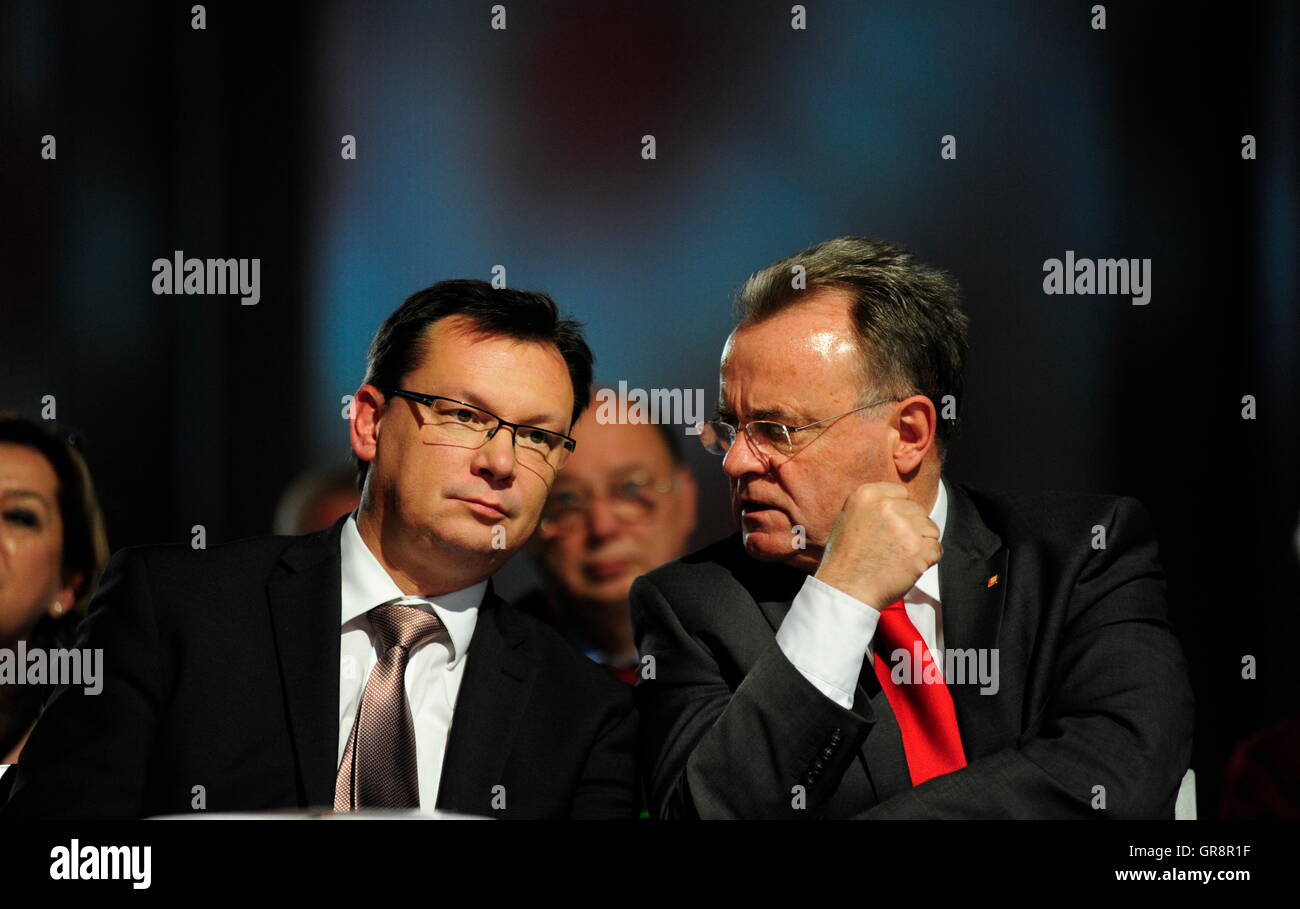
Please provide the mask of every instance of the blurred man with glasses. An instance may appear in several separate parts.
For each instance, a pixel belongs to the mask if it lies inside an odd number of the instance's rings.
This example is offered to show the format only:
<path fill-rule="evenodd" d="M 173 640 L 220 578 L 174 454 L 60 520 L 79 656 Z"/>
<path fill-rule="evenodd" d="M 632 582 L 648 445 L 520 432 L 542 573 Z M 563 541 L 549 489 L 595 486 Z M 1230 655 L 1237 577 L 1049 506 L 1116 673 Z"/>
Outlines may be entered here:
<path fill-rule="evenodd" d="M 555 625 L 574 646 L 625 683 L 634 683 L 638 661 L 629 613 L 628 593 L 635 578 L 685 553 L 695 522 L 696 486 L 682 454 L 683 426 L 642 423 L 599 423 L 595 407 L 586 411 L 572 432 L 578 446 L 550 490 L 538 531 L 527 546 L 544 586 L 518 604 Z"/>
<path fill-rule="evenodd" d="M 488 578 L 533 534 L 550 491 L 576 444 L 569 431 L 588 404 L 593 360 L 578 324 L 562 318 L 547 295 L 495 288 L 482 281 L 444 281 L 413 295 L 384 322 L 371 345 L 364 384 L 354 394 L 349 433 L 362 491 L 359 509 L 318 534 L 256 538 L 193 552 L 188 545 L 127 549 L 112 559 L 79 646 L 104 648 L 105 677 L 99 698 L 64 688 L 51 699 L 27 746 L 5 815 L 27 817 L 117 817 L 278 809 L 421 809 L 510 818 L 616 818 L 636 815 L 635 719 L 629 690 L 571 649 L 556 631 L 495 596 Z"/>
<path fill-rule="evenodd" d="M 635 687 L 641 727 L 641 762 L 652 816 L 717 818 L 1078 817 L 1170 817 L 1190 755 L 1193 706 L 1184 655 L 1170 625 L 1151 518 L 1140 503 L 1128 497 L 994 492 L 956 482 L 943 468 L 962 399 L 967 322 L 955 281 L 895 245 L 848 236 L 807 249 L 754 274 L 737 296 L 739 323 L 722 350 L 718 412 L 699 435 L 729 479 L 738 534 L 637 580 L 630 597 L 639 653 L 649 667 Z"/>

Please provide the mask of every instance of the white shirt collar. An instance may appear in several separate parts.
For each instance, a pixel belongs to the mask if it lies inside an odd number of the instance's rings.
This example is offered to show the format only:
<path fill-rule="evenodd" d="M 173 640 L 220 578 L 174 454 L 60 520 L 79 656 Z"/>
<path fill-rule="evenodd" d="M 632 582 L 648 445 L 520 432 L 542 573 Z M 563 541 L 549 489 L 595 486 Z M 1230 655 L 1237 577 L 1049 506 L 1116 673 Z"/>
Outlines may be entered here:
<path fill-rule="evenodd" d="M 486 579 L 474 585 L 436 597 L 406 596 L 379 562 L 361 537 L 353 513 L 342 528 L 340 541 L 342 590 L 341 625 L 345 625 L 379 605 L 397 600 L 429 607 L 444 624 L 452 643 L 452 664 L 467 652 L 475 629 L 478 610 L 483 600 L 488 583 Z"/>
<path fill-rule="evenodd" d="M 923 573 L 905 599 L 911 601 L 918 590 L 937 603 L 940 602 L 939 573 L 939 564 L 932 565 Z M 948 506 L 948 500 L 944 483 L 941 476 L 938 486 L 935 503 L 929 515 L 930 519 L 939 527 L 941 543 L 945 530 Z"/>

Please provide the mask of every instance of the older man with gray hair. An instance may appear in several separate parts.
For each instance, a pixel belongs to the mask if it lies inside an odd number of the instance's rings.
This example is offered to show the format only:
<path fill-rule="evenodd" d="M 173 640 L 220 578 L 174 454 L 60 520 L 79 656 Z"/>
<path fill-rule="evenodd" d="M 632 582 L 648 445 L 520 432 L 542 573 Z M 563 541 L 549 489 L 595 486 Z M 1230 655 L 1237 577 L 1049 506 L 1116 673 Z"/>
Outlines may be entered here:
<path fill-rule="evenodd" d="M 647 666 L 635 691 L 641 718 L 641 760 L 652 816 L 716 818 L 1075 817 L 1170 817 L 1191 749 L 1193 704 L 1183 652 L 1170 626 L 1152 521 L 1140 502 L 1127 497 L 986 491 L 957 482 L 943 470 L 962 390 L 968 326 L 955 281 L 892 244 L 847 236 L 804 250 L 753 275 L 737 297 L 739 323 L 722 350 L 718 415 L 702 427 L 701 441 L 722 460 L 740 533 L 645 575 L 632 588 L 632 607 L 639 651 Z"/>

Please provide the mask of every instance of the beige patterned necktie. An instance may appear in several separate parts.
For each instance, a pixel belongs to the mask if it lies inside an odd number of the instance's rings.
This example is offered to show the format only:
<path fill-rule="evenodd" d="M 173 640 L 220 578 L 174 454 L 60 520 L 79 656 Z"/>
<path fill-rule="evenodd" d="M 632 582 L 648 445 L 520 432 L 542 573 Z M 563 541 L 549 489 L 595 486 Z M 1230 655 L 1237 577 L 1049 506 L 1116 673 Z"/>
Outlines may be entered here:
<path fill-rule="evenodd" d="M 361 808 L 416 808 L 420 807 L 414 727 L 406 701 L 404 675 L 411 650 L 445 630 L 440 619 L 412 605 L 391 602 L 370 610 L 368 616 L 382 646 L 382 655 L 369 675 L 337 775 L 334 807 L 337 812 Z"/>

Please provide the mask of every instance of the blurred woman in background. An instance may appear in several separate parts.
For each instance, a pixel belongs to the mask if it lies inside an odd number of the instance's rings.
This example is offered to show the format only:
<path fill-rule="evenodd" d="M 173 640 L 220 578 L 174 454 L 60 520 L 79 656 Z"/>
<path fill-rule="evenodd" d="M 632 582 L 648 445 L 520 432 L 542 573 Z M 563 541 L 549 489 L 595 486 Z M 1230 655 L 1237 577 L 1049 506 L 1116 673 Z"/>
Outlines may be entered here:
<path fill-rule="evenodd" d="M 37 423 L 12 414 L 0 413 L 0 648 L 12 651 L 24 640 L 28 651 L 72 648 L 77 628 L 109 556 L 103 521 L 85 461 L 73 446 Z M 14 764 L 52 687 L 48 685 L 0 684 L 0 764 Z"/>

